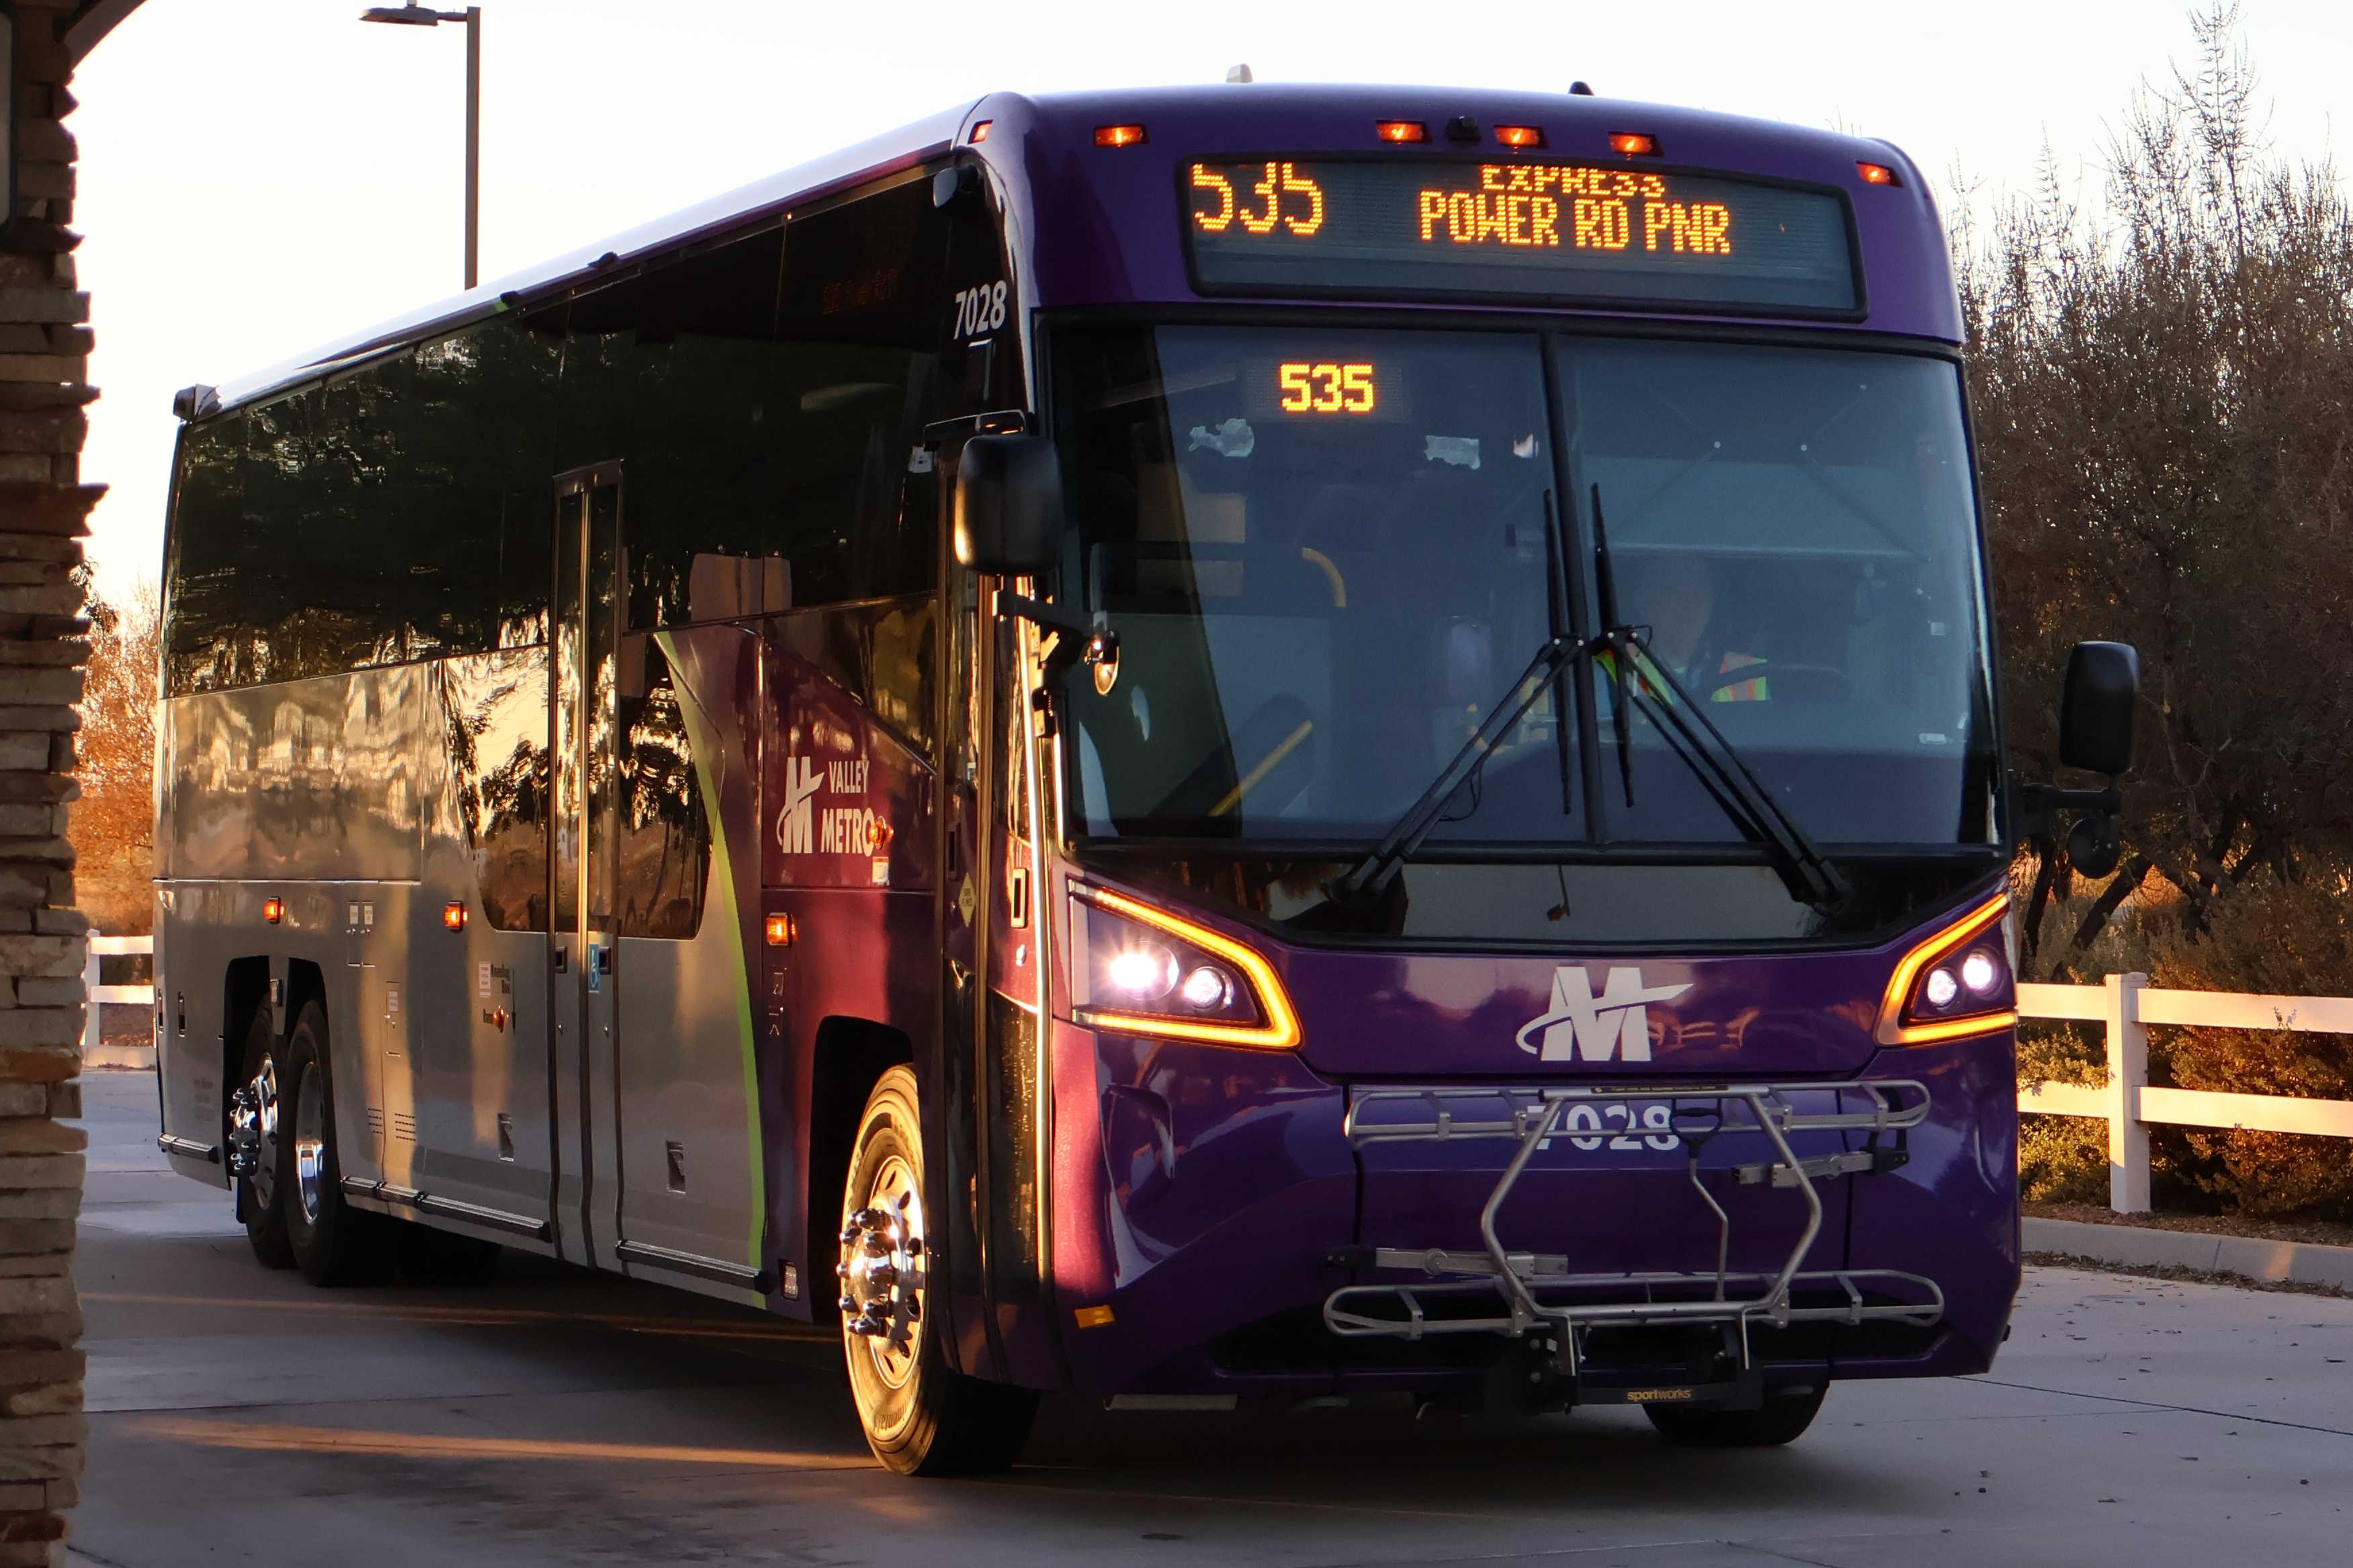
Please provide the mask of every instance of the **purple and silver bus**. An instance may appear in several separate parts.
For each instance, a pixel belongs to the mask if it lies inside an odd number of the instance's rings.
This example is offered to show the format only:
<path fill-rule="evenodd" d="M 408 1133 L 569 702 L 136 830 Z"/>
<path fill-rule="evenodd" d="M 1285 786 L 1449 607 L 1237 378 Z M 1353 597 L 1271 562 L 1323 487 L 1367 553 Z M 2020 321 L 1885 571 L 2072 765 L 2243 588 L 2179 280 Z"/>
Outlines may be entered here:
<path fill-rule="evenodd" d="M 2065 791 L 2007 773 L 1952 275 L 1926 181 L 1886 142 L 1591 96 L 1233 84 L 1208 89 L 990 98 L 223 386 L 185 390 L 166 550 L 156 926 L 162 1146 L 181 1173 L 229 1189 L 259 1260 L 315 1280 L 478 1272 L 509 1247 L 839 1326 L 864 1430 L 891 1468 L 944 1474 L 1010 1463 L 1046 1390 L 1136 1409 L 1363 1400 L 1522 1411 L 1630 1402 L 1677 1442 L 1764 1445 L 1798 1436 L 1835 1380 L 1981 1372 L 2003 1338 L 2020 1272 L 2008 858 L 2028 813 L 2073 812 L 2078 865 L 2109 856 L 2137 676 L 2129 648 L 2085 643 L 2068 671 L 2061 761 L 2109 780 Z"/>

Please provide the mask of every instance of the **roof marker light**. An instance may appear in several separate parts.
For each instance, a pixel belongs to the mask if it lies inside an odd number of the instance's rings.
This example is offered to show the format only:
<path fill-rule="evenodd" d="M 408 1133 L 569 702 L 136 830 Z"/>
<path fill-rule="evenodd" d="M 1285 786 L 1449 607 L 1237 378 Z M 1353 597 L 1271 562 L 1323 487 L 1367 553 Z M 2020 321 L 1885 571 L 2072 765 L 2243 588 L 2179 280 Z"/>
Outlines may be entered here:
<path fill-rule="evenodd" d="M 1094 131 L 1094 144 L 1103 147 L 1124 147 L 1145 143 L 1147 138 L 1145 129 L 1141 123 L 1097 126 Z"/>
<path fill-rule="evenodd" d="M 1428 140 L 1427 127 L 1423 122 L 1412 121 L 1383 121 L 1377 122 L 1377 133 L 1382 141 L 1394 143 L 1419 143 Z"/>
<path fill-rule="evenodd" d="M 1902 182 L 1895 172 L 1888 166 L 1868 162 L 1858 162 L 1856 167 L 1861 177 L 1867 184 L 1890 186 L 1900 186 Z"/>
<path fill-rule="evenodd" d="M 967 138 L 969 144 L 979 144 L 987 141 L 994 121 L 981 121 L 973 125 Z"/>
<path fill-rule="evenodd" d="M 1614 132 L 1609 138 L 1611 149 L 1621 155 L 1631 156 L 1657 156 L 1661 152 L 1656 138 L 1647 133 Z"/>
<path fill-rule="evenodd" d="M 1545 134 L 1540 127 L 1517 125 L 1498 125 L 1493 132 L 1497 142 L 1504 146 L 1518 149 L 1541 148 L 1546 145 Z"/>

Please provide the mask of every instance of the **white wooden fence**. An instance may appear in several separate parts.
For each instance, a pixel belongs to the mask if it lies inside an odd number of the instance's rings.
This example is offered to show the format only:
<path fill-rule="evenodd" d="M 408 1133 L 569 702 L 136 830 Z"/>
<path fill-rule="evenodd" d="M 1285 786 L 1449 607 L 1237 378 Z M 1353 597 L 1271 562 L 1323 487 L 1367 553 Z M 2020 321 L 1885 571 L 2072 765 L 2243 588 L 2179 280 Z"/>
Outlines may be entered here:
<path fill-rule="evenodd" d="M 90 939 L 84 973 L 88 995 L 82 1047 L 86 1060 L 98 1050 L 102 1037 L 101 1004 L 152 1005 L 155 997 L 152 982 L 109 985 L 100 984 L 101 957 L 153 953 L 153 936 L 104 936 L 93 934 Z"/>
<path fill-rule="evenodd" d="M 2019 1087 L 2021 1111 L 2099 1118 L 2108 1122 L 2111 1209 L 2118 1213 L 2145 1213 L 2150 1209 L 2150 1171 L 2147 1127 L 2152 1123 L 2353 1137 L 2353 1102 L 2191 1090 L 2147 1085 L 2147 1025 L 2263 1029 L 2353 1035 L 2353 998 L 2268 995 L 2149 988 L 2144 973 L 2108 974 L 2103 985 L 2019 984 L 2019 1010 L 2022 1017 L 2101 1022 L 2105 1026 L 2108 1083 L 2101 1087 L 2046 1081 Z"/>
<path fill-rule="evenodd" d="M 2107 1082 L 2105 1086 L 2044 1081 L 2019 1086 L 2020 1111 L 2096 1118 L 2108 1123 L 2111 1208 L 2119 1213 L 2146 1213 L 2151 1205 L 2147 1125 L 2167 1124 L 2353 1137 L 2353 1102 L 2171 1089 L 2147 1083 L 2147 1025 L 2227 1027 L 2353 1035 L 2353 998 L 2268 995 L 2149 988 L 2144 973 L 2108 974 L 2103 985 L 2021 984 L 2017 989 L 2021 1017 L 2099 1022 L 2105 1026 Z M 153 936 L 91 936 L 85 972 L 89 995 L 83 1043 L 86 1055 L 98 1049 L 101 1037 L 100 1004 L 153 1005 L 153 983 L 107 985 L 100 984 L 101 957 L 153 953 Z"/>

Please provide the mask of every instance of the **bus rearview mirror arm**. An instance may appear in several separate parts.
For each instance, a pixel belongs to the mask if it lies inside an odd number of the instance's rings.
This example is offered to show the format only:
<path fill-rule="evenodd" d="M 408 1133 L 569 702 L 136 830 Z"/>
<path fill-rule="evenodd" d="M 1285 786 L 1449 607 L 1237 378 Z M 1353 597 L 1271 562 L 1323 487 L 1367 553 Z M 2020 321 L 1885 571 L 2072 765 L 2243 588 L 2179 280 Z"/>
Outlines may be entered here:
<path fill-rule="evenodd" d="M 1120 644 L 1116 633 L 1099 624 L 1091 623 L 1057 605 L 1000 588 L 994 595 L 992 608 L 997 617 L 1021 617 L 1056 634 L 1056 640 L 1044 655 L 1043 665 L 1050 675 L 1056 674 L 1076 660 L 1094 667 L 1097 692 L 1107 695 L 1117 677 Z"/>

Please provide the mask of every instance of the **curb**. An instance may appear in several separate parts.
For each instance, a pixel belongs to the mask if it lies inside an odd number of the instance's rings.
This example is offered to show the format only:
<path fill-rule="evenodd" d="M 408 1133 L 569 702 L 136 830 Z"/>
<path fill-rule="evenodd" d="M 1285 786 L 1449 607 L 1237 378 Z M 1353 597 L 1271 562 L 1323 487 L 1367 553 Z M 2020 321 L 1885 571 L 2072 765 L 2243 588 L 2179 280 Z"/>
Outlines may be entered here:
<path fill-rule="evenodd" d="M 155 1047 L 151 1044 L 132 1045 L 102 1045 L 83 1052 L 82 1065 L 85 1068 L 104 1069 L 153 1070 L 156 1065 Z"/>
<path fill-rule="evenodd" d="M 2353 1247 L 2334 1246 L 2027 1216 L 2023 1220 L 2023 1245 L 2027 1250 L 2061 1253 L 2099 1261 L 2139 1267 L 2178 1267 L 2210 1272 L 2239 1274 L 2258 1280 L 2353 1289 Z"/>

